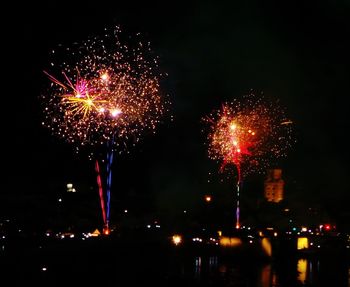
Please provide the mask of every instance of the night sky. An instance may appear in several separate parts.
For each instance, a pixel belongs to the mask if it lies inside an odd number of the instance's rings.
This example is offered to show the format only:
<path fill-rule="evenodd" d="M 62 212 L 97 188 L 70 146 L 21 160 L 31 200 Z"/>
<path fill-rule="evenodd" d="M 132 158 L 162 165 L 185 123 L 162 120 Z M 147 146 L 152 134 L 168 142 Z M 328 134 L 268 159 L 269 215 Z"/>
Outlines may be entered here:
<path fill-rule="evenodd" d="M 66 183 L 73 182 L 79 192 L 90 194 L 91 200 L 98 200 L 93 163 L 83 154 L 76 154 L 71 146 L 61 139 L 53 137 L 41 124 L 42 116 L 39 97 L 48 81 L 43 71 L 48 65 L 48 52 L 59 44 L 66 45 L 84 40 L 91 35 L 98 35 L 106 27 L 120 25 L 123 32 L 131 35 L 138 32 L 151 42 L 153 51 L 160 56 L 160 67 L 169 74 L 162 85 L 163 94 L 168 94 L 172 104 L 170 111 L 173 121 L 166 117 L 154 136 L 146 134 L 138 145 L 129 149 L 130 153 L 117 156 L 113 170 L 112 197 L 121 199 L 127 208 L 141 209 L 147 206 L 156 210 L 178 210 L 194 208 L 206 193 L 216 194 L 232 192 L 233 183 L 215 183 L 215 177 L 208 183 L 209 173 L 216 174 L 219 166 L 208 158 L 201 118 L 220 106 L 222 102 L 247 94 L 250 90 L 280 99 L 294 123 L 296 142 L 287 159 L 280 163 L 286 183 L 286 197 L 296 201 L 321 204 L 332 210 L 347 210 L 349 195 L 349 149 L 348 145 L 350 72 L 349 63 L 350 1 L 286 1 L 223 1 L 144 1 L 144 5 L 134 1 L 76 1 L 48 1 L 48 3 L 13 5 L 3 11 L 7 16 L 2 20 L 2 166 L 3 174 L 0 195 L 2 214 L 20 214 L 26 216 L 39 211 L 45 217 L 45 208 L 59 193 L 64 191 Z M 246 178 L 248 188 L 243 193 L 252 193 L 252 199 L 262 195 L 263 175 Z"/>

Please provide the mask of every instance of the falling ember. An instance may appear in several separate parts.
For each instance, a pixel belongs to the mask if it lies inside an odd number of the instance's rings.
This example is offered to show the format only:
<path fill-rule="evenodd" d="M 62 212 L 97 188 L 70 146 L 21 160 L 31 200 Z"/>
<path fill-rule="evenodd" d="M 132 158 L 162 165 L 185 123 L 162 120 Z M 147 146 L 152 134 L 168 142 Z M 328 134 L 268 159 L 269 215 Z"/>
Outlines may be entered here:
<path fill-rule="evenodd" d="M 250 94 L 243 97 L 241 101 L 237 99 L 228 103 L 224 103 L 220 109 L 216 110 L 202 120 L 209 126 L 209 132 L 207 133 L 209 158 L 221 162 L 220 171 L 224 171 L 228 166 L 233 165 L 236 167 L 237 175 L 237 198 L 239 197 L 239 191 L 241 183 L 244 177 L 251 173 L 263 171 L 278 158 L 285 157 L 292 143 L 291 128 L 291 121 L 285 117 L 283 109 L 278 104 L 253 94 Z M 239 228 L 239 199 L 237 203 L 236 217 L 237 217 L 236 227 Z"/>

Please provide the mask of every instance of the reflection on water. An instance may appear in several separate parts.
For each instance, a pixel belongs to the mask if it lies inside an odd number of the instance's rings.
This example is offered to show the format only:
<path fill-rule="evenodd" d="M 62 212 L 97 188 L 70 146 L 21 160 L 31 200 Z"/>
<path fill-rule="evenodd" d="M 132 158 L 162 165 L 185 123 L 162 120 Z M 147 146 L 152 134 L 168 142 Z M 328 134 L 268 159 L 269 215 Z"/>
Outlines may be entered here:
<path fill-rule="evenodd" d="M 302 283 L 304 283 L 306 282 L 307 274 L 308 260 L 304 259 L 299 259 L 297 263 L 297 269 L 298 275 L 297 279 Z"/>
<path fill-rule="evenodd" d="M 277 278 L 275 270 L 272 269 L 272 265 L 270 264 L 266 264 L 268 265 L 262 266 L 261 275 L 261 285 L 259 286 L 264 287 L 277 286 Z"/>
<path fill-rule="evenodd" d="M 323 286 L 350 287 L 349 277 L 350 271 L 348 263 L 339 261 L 328 258 L 324 260 L 319 258 L 288 258 L 283 262 L 273 262 L 262 264 L 257 264 L 254 262 L 237 262 L 228 258 L 223 259 L 218 256 L 196 256 L 192 258 L 192 263 L 187 270 L 183 261 L 184 266 L 182 276 L 183 282 L 191 283 L 187 286 L 235 286 L 268 287 L 281 287 L 302 286 L 319 287 Z"/>
<path fill-rule="evenodd" d="M 210 269 L 216 268 L 218 264 L 218 257 L 216 256 L 213 256 L 209 257 L 209 263 Z"/>
<path fill-rule="evenodd" d="M 194 272 L 196 280 L 197 279 L 199 279 L 201 275 L 201 270 L 202 258 L 200 257 L 195 257 L 195 272 Z"/>
<path fill-rule="evenodd" d="M 261 246 L 263 250 L 267 256 L 271 256 L 272 254 L 272 248 L 270 240 L 267 238 L 263 238 L 261 244 Z"/>
<path fill-rule="evenodd" d="M 349 261 L 340 260 L 337 256 L 311 256 L 304 258 L 289 255 L 267 261 L 258 260 L 254 257 L 233 253 L 224 253 L 217 251 L 208 253 L 204 252 L 195 252 L 191 249 L 181 252 L 177 249 L 162 248 L 158 246 L 136 246 L 94 245 L 77 243 L 76 245 L 55 245 L 18 251 L 16 248 L 13 252 L 6 248 L 0 255 L 0 271 L 3 279 L 13 280 L 12 286 L 22 286 L 40 283 L 46 283 L 42 286 L 64 286 L 67 278 L 75 282 L 77 286 L 90 285 L 92 280 L 98 280 L 98 283 L 108 286 L 178 286 L 205 287 L 298 287 L 302 286 L 315 287 L 349 287 Z M 51 285 L 54 281 L 58 285 Z"/>

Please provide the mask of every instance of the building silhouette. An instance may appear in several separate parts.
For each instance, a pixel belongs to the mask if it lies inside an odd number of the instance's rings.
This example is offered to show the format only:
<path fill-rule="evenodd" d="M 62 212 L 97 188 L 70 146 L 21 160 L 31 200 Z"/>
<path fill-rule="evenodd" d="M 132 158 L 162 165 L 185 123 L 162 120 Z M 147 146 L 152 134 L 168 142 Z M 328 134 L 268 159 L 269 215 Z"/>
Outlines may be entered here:
<path fill-rule="evenodd" d="M 277 203 L 283 200 L 284 196 L 284 186 L 285 182 L 282 178 L 282 170 L 280 169 L 271 169 L 267 170 L 267 177 L 264 182 L 264 194 L 265 198 L 268 202 L 272 202 Z"/>

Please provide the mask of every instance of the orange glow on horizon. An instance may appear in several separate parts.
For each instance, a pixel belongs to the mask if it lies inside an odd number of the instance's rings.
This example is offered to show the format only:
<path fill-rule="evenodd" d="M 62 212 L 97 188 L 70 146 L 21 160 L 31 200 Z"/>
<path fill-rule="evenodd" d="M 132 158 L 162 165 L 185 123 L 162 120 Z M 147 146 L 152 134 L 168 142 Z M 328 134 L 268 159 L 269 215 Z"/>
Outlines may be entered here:
<path fill-rule="evenodd" d="M 106 235 L 110 235 L 110 231 L 109 227 L 105 227 L 103 230 L 103 234 Z"/>

